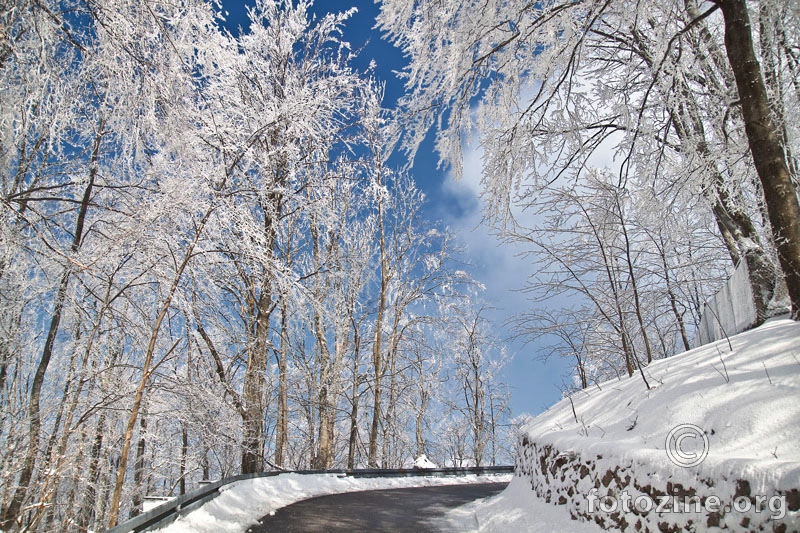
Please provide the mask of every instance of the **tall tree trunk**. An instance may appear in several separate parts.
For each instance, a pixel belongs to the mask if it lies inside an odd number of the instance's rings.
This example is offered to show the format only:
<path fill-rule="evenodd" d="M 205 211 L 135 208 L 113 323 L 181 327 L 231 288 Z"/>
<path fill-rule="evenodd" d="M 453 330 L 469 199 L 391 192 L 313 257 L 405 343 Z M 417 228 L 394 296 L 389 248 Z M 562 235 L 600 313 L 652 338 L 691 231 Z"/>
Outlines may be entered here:
<path fill-rule="evenodd" d="M 314 321 L 317 340 L 318 355 L 319 385 L 317 397 L 318 435 L 316 452 L 313 457 L 312 468 L 319 469 L 328 469 L 331 464 L 333 445 L 333 436 L 330 429 L 329 419 L 332 415 L 331 401 L 330 397 L 332 393 L 330 387 L 331 375 L 331 361 L 327 343 L 322 330 L 321 321 L 318 313 L 315 313 Z"/>
<path fill-rule="evenodd" d="M 275 449 L 274 459 L 275 465 L 282 467 L 284 466 L 288 436 L 288 365 L 289 340 L 288 337 L 288 303 L 287 296 L 284 294 L 281 299 L 280 339 L 281 345 L 278 354 L 278 398 Z"/>
<path fill-rule="evenodd" d="M 179 494 L 182 495 L 186 494 L 186 470 L 188 451 L 188 432 L 185 424 L 182 424 L 182 428 L 181 435 L 182 439 L 181 454 L 180 471 Z"/>
<path fill-rule="evenodd" d="M 90 452 L 90 459 L 88 472 L 86 480 L 86 488 L 84 497 L 77 517 L 76 524 L 79 531 L 87 531 L 94 520 L 95 514 L 95 506 L 97 499 L 97 484 L 99 480 L 99 469 L 100 457 L 105 431 L 105 414 L 101 413 L 98 420 L 92 445 Z"/>
<path fill-rule="evenodd" d="M 359 358 L 360 338 L 357 326 L 353 317 L 351 308 L 351 322 L 354 334 L 354 346 L 352 376 L 352 403 L 350 417 L 350 426 L 348 446 L 347 470 L 352 470 L 355 466 L 355 457 L 358 435 L 358 417 L 360 396 L 359 387 L 360 383 L 359 364 Z"/>
<path fill-rule="evenodd" d="M 64 387 L 60 397 L 59 407 L 53 424 L 53 428 L 49 438 L 43 455 L 45 462 L 43 471 L 47 472 L 40 481 L 39 504 L 30 521 L 29 529 L 33 530 L 38 529 L 40 521 L 46 511 L 44 528 L 48 529 L 47 524 L 53 517 L 55 506 L 48 504 L 53 498 L 57 492 L 63 465 L 64 449 L 55 445 L 60 441 L 69 437 L 71 421 L 75 406 L 72 402 L 68 411 L 67 405 L 70 398 L 70 390 L 75 380 L 78 352 L 76 351 L 71 355 L 69 368 Z M 80 325 L 77 325 L 74 338 L 78 340 L 80 336 Z M 67 420 L 63 423 L 64 431 L 59 432 L 66 411 Z M 82 380 L 78 380 L 78 386 L 82 385 Z"/>
<path fill-rule="evenodd" d="M 333 436 L 330 431 L 331 427 L 329 420 L 331 416 L 331 411 L 329 401 L 329 390 L 326 384 L 322 384 L 318 396 L 318 407 L 317 411 L 318 419 L 318 428 L 317 448 L 316 453 L 313 458 L 312 468 L 324 470 L 331 466 L 333 442 Z"/>
<path fill-rule="evenodd" d="M 382 468 L 396 467 L 395 457 L 397 452 L 396 440 L 396 435 L 399 430 L 397 411 L 397 398 L 398 394 L 397 385 L 397 360 L 398 320 L 396 319 L 393 326 L 391 347 L 387 352 L 387 370 L 389 374 L 388 403 L 385 409 L 386 415 L 384 418 L 382 435 L 383 441 L 381 464 Z"/>
<path fill-rule="evenodd" d="M 54 474 L 62 472 L 65 463 L 69 461 L 66 451 L 71 437 L 74 431 L 73 420 L 83 393 L 85 384 L 93 385 L 93 381 L 83 378 L 77 379 L 74 389 L 70 392 L 68 387 L 65 387 L 62 404 L 66 403 L 68 392 L 71 396 L 70 404 L 67 409 L 59 444 L 53 452 L 57 430 L 59 426 L 60 413 L 57 418 L 51 440 L 44 456 L 50 460 L 46 468 Z M 102 305 L 95 320 L 92 329 L 88 335 L 80 366 L 83 372 L 87 372 L 95 341 L 103 324 L 103 317 L 111 304 L 113 284 L 109 282 L 107 286 Z M 51 513 L 55 507 L 49 503 L 56 496 L 60 481 L 58 477 L 52 475 L 46 478 L 42 489 L 39 504 L 40 509 L 49 508 Z M 110 366 L 115 363 L 119 354 L 118 350 L 113 350 Z M 71 382 L 75 378 L 71 377 L 67 382 Z M 74 490 L 69 496 L 74 498 Z M 76 331 L 75 339 L 80 335 Z M 70 376 L 75 373 L 71 369 Z M 77 354 L 73 354 L 73 359 Z M 53 487 L 48 486 L 52 483 Z"/>
<path fill-rule="evenodd" d="M 779 42 L 779 37 L 781 30 L 780 14 L 775 10 L 776 6 L 769 2 L 759 2 L 759 29 L 760 51 L 763 63 L 764 79 L 770 105 L 775 121 L 780 127 L 778 131 L 779 139 L 785 151 L 787 166 L 796 183 L 798 179 L 796 161 L 791 152 L 786 125 L 783 92 L 779 76 L 781 49 Z M 800 80 L 795 79 L 795 83 L 800 83 Z"/>
<path fill-rule="evenodd" d="M 315 336 L 317 345 L 317 366 L 319 385 L 317 398 L 318 430 L 317 448 L 312 460 L 312 468 L 319 469 L 328 469 L 332 465 L 334 450 L 333 419 L 335 415 L 333 398 L 335 394 L 333 390 L 334 370 L 334 361 L 331 354 L 321 313 L 322 301 L 325 297 L 324 293 L 318 293 L 315 297 L 313 320 L 313 332 Z M 314 267 L 321 272 L 325 267 L 321 255 L 321 243 L 317 222 L 313 219 L 310 229 L 313 251 Z M 332 256 L 336 247 L 335 238 L 331 238 L 327 251 L 328 257 Z M 316 290 L 325 291 L 329 290 L 336 291 L 329 284 L 325 283 Z M 334 349 L 337 355 L 340 348 L 338 338 L 334 342 Z"/>
<path fill-rule="evenodd" d="M 423 390 L 420 396 L 420 405 L 415 417 L 415 443 L 416 457 L 419 457 L 425 454 L 424 425 L 424 421 L 428 402 L 427 393 Z"/>
<path fill-rule="evenodd" d="M 245 371 L 242 398 L 244 407 L 241 473 L 246 474 L 263 471 L 264 424 L 266 385 L 267 357 L 271 343 L 269 335 L 271 316 L 276 304 L 273 300 L 273 289 L 269 272 L 264 271 L 260 280 L 260 293 L 256 302 L 255 339 L 254 345 L 248 349 L 248 360 Z M 282 214 L 283 200 L 282 192 L 271 192 L 262 201 L 261 208 L 264 214 L 263 237 L 268 254 L 274 254 L 277 230 L 276 225 Z M 276 187 L 285 185 L 286 161 L 278 164 L 274 179 Z"/>
<path fill-rule="evenodd" d="M 653 360 L 651 347 L 641 310 L 641 304 L 637 281 L 634 269 L 634 259 L 633 261 L 631 246 L 623 211 L 618 195 L 619 191 L 615 190 L 614 198 L 620 225 L 625 244 L 624 252 L 627 269 L 631 287 L 633 291 L 635 315 L 636 315 L 640 333 L 644 343 L 648 365 Z"/>
<path fill-rule="evenodd" d="M 95 524 L 95 520 L 102 520 L 102 516 L 96 517 L 97 500 L 105 503 L 105 497 L 98 498 L 97 486 L 100 481 L 102 472 L 101 455 L 106 426 L 106 415 L 104 411 L 100 411 L 90 452 L 88 474 L 86 480 L 86 488 L 82 502 L 77 514 L 77 524 L 80 531 L 88 531 L 91 525 Z M 113 368 L 116 364 L 121 353 L 121 349 L 112 349 L 110 358 L 106 362 L 106 367 Z M 110 379 L 107 373 L 101 378 L 105 389 L 110 386 Z M 91 351 L 88 345 L 84 354 L 85 358 Z M 99 327 L 100 323 L 99 318 L 94 327 Z M 65 447 L 67 443 L 66 439 L 61 445 Z M 76 396 L 73 401 L 78 401 Z"/>
<path fill-rule="evenodd" d="M 480 373 L 480 367 L 477 357 L 473 362 L 473 405 L 474 409 L 473 432 L 474 436 L 473 454 L 474 466 L 478 467 L 483 465 L 483 455 L 486 443 L 485 438 L 485 411 L 483 383 Z"/>
<path fill-rule="evenodd" d="M 725 22 L 725 41 L 727 54 L 735 79 L 741 103 L 746 132 L 754 164 L 761 182 L 772 231 L 791 302 L 791 317 L 800 321 L 800 204 L 789 172 L 784 150 L 779 138 L 778 129 L 771 116 L 767 94 L 759 64 L 754 52 L 750 20 L 745 0 L 715 0 L 722 10 Z"/>
<path fill-rule="evenodd" d="M 372 348 L 372 362 L 374 375 L 373 390 L 373 406 L 372 419 L 369 437 L 368 456 L 368 466 L 377 468 L 378 437 L 380 425 L 382 392 L 381 388 L 384 370 L 384 364 L 382 354 L 382 342 L 385 311 L 390 277 L 384 225 L 383 199 L 379 198 L 378 203 L 380 267 L 380 285 L 374 342 Z"/>
<path fill-rule="evenodd" d="M 673 123 L 678 137 L 684 145 L 694 146 L 710 176 L 710 181 L 706 190 L 718 228 L 734 265 L 744 258 L 748 266 L 749 277 L 758 323 L 766 319 L 768 305 L 774 293 L 776 281 L 775 270 L 762 243 L 750 216 L 739 202 L 727 190 L 724 177 L 719 169 L 716 155 L 711 152 L 708 145 L 702 115 L 688 87 L 682 83 L 680 91 L 684 97 L 684 103 L 673 116 Z M 700 39 L 690 41 L 698 57 L 702 58 L 700 65 L 706 77 L 711 80 L 719 78 L 713 85 L 733 90 L 735 83 L 724 54 L 703 21 L 696 26 Z M 700 14 L 696 0 L 684 0 L 684 5 L 691 20 L 699 20 Z M 721 138 L 727 138 L 727 133 L 721 132 Z"/>
<path fill-rule="evenodd" d="M 263 423 L 265 408 L 264 401 L 266 386 L 267 355 L 269 344 L 269 325 L 273 304 L 267 281 L 265 280 L 262 286 L 257 306 L 256 333 L 255 345 L 248 350 L 248 361 L 245 373 L 243 389 L 244 417 L 243 423 L 244 429 L 241 469 L 241 473 L 245 474 L 261 472 L 263 468 L 263 462 L 262 451 L 264 443 Z"/>
<path fill-rule="evenodd" d="M 423 359 L 422 350 L 418 348 L 415 349 L 416 361 L 416 369 L 418 373 L 420 395 L 419 399 L 420 403 L 415 415 L 415 443 L 416 457 L 419 457 L 425 453 L 424 424 L 429 402 L 429 394 L 425 380 L 426 376 Z"/>
<path fill-rule="evenodd" d="M 131 517 L 137 516 L 142 513 L 145 490 L 143 486 L 145 463 L 146 441 L 147 420 L 145 412 L 139 420 L 140 424 L 139 439 L 136 450 L 136 456 L 134 464 L 134 489 L 132 499 L 132 504 Z"/>

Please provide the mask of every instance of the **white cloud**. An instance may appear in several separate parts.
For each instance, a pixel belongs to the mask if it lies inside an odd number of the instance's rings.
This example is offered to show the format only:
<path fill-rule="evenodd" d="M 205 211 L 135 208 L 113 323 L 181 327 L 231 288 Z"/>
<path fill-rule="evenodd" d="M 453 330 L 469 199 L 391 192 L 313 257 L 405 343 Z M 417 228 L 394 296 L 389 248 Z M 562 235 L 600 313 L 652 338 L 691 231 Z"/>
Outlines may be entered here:
<path fill-rule="evenodd" d="M 464 152 L 463 177 L 457 182 L 450 173 L 442 184 L 443 200 L 456 208 L 444 210 L 444 221 L 458 237 L 465 250 L 466 258 L 472 265 L 471 272 L 486 288 L 484 296 L 496 309 L 492 318 L 496 326 L 495 334 L 501 338 L 511 336 L 512 331 L 505 323 L 511 318 L 528 310 L 531 304 L 520 290 L 526 285 L 528 278 L 536 271 L 531 258 L 523 256 L 526 250 L 520 243 L 502 243 L 498 237 L 493 235 L 488 225 L 482 222 L 481 179 L 481 153 L 477 147 Z M 518 340 L 509 340 L 506 344 L 512 357 L 503 374 L 511 392 L 511 410 L 514 415 L 525 413 L 538 414 L 561 398 L 558 386 L 567 368 L 563 361 L 544 362 L 539 359 L 536 345 L 526 345 Z"/>
<path fill-rule="evenodd" d="M 483 220 L 482 182 L 482 151 L 476 144 L 463 149 L 463 174 L 457 181 L 450 172 L 442 185 L 443 201 L 452 208 L 442 210 L 444 221 L 466 247 L 466 258 L 473 265 L 472 274 L 486 287 L 485 296 L 497 309 L 494 318 L 498 336 L 511 336 L 512 331 L 505 323 L 510 319 L 530 310 L 533 305 L 521 291 L 538 269 L 525 244 L 518 242 L 503 242 Z M 542 346 L 517 340 L 507 343 L 513 357 L 505 372 L 507 381 L 512 391 L 512 410 L 515 414 L 540 412 L 560 399 L 561 394 L 559 388 L 570 367 L 569 361 L 559 360 L 541 361 L 537 354 Z M 613 138 L 603 143 L 588 161 L 588 166 L 615 169 L 614 154 L 619 138 Z M 518 224 L 527 227 L 536 226 L 539 216 L 515 204 L 511 210 Z"/>

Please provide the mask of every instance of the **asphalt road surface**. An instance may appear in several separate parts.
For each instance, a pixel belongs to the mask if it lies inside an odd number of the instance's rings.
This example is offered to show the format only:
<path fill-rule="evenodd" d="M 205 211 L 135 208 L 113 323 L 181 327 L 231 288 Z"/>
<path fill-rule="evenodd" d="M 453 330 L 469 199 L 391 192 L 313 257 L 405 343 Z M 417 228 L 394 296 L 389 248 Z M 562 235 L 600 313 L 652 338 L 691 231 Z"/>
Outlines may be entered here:
<path fill-rule="evenodd" d="M 305 533 L 318 532 L 345 532 L 349 533 L 362 531 L 377 532 L 429 532 L 440 531 L 435 524 L 448 510 L 475 500 L 495 495 L 505 489 L 506 483 L 481 483 L 355 492 L 318 497 L 302 501 L 277 510 L 273 516 L 265 516 L 259 521 L 260 525 L 251 527 L 247 532 L 258 533 L 299 532 Z"/>

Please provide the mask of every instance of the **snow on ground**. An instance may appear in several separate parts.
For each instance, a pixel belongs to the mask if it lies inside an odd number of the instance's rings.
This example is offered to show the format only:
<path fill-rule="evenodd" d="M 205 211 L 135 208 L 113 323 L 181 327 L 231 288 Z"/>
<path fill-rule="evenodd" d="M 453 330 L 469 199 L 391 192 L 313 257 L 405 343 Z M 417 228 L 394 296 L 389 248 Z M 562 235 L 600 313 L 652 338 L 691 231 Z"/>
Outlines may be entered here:
<path fill-rule="evenodd" d="M 534 419 L 525 429 L 530 440 L 539 444 L 553 444 L 557 449 L 575 451 L 588 458 L 602 455 L 612 460 L 629 459 L 645 462 L 669 473 L 680 472 L 684 468 L 674 465 L 666 452 L 666 439 L 672 429 L 682 424 L 692 424 L 702 429 L 708 439 L 708 455 L 703 462 L 695 467 L 703 477 L 717 479 L 726 474 L 752 473 L 773 485 L 800 487 L 800 440 L 796 431 L 800 424 L 800 323 L 785 319 L 774 319 L 755 329 L 730 338 L 731 348 L 725 339 L 651 364 L 644 371 L 651 388 L 647 389 L 639 374 L 603 383 L 573 395 L 572 401 L 565 399 Z M 701 438 L 685 438 L 680 445 L 687 456 L 700 452 Z"/>
<path fill-rule="evenodd" d="M 322 495 L 349 492 L 423 486 L 489 482 L 487 481 L 508 482 L 512 474 L 453 477 L 354 478 L 336 474 L 301 474 L 289 473 L 276 476 L 240 481 L 220 488 L 220 495 L 165 528 L 158 530 L 167 533 L 202 533 L 243 532 L 260 518 L 294 502 Z"/>
<path fill-rule="evenodd" d="M 495 533 L 519 532 L 523 533 L 608 533 L 594 523 L 573 521 L 565 507 L 549 504 L 533 496 L 528 480 L 516 476 L 504 491 L 496 496 L 476 501 L 448 512 L 441 526 L 444 531 Z"/>

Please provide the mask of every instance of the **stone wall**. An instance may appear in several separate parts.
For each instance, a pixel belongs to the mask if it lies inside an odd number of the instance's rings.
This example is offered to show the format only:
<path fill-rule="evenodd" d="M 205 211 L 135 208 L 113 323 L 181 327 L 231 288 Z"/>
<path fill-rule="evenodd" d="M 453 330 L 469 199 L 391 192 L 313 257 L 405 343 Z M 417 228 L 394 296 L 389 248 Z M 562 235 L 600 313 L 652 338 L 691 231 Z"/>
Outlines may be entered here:
<path fill-rule="evenodd" d="M 584 457 L 574 452 L 558 450 L 553 445 L 540 445 L 523 436 L 520 440 L 516 462 L 516 475 L 528 478 L 537 497 L 551 504 L 565 506 L 574 519 L 594 522 L 608 530 L 628 532 L 654 532 L 666 533 L 716 531 L 750 531 L 786 533 L 800 532 L 800 494 L 796 488 L 780 491 L 761 487 L 760 493 L 773 497 L 772 501 L 757 497 L 752 488 L 759 485 L 745 478 L 711 480 L 702 478 L 690 469 L 681 469 L 679 474 L 659 472 L 650 465 L 630 461 L 618 464 L 613 459 L 599 455 Z M 647 509 L 649 503 L 669 505 L 676 501 L 689 504 L 690 509 L 680 512 L 658 511 L 655 507 Z M 785 511 L 784 518 L 772 519 L 780 515 L 781 509 Z M 622 512 L 625 507 L 631 512 Z"/>

